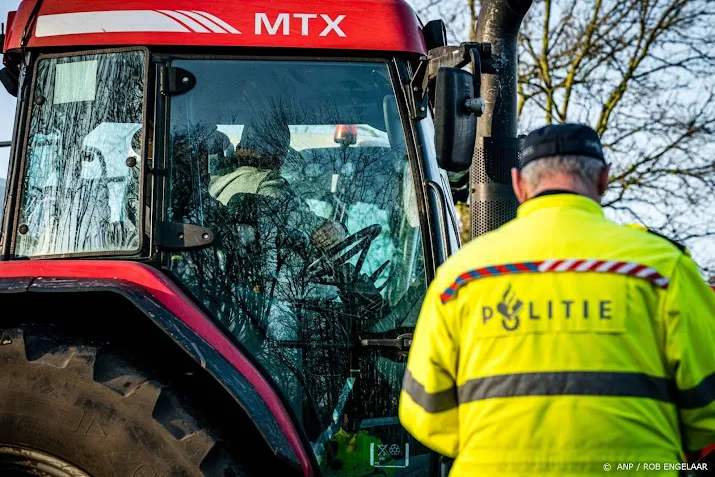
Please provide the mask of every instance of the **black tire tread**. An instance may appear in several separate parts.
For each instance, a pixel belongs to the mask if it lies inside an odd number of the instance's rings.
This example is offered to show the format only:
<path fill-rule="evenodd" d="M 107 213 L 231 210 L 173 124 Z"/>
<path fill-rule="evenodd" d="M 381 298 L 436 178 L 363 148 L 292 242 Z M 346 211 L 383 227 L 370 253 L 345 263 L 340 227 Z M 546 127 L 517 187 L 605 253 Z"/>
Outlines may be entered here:
<path fill-rule="evenodd" d="M 245 468 L 219 439 L 219 433 L 207 427 L 199 411 L 193 409 L 169 386 L 157 380 L 127 361 L 103 343 L 87 343 L 81 338 L 46 328 L 27 327 L 4 329 L 0 334 L 0 402 L 7 400 L 14 403 L 0 413 L 14 422 L 19 442 L 3 442 L 7 444 L 43 446 L 49 439 L 41 438 L 33 444 L 31 434 L 21 429 L 31 418 L 31 406 L 22 411 L 24 405 L 18 397 L 13 400 L 12 389 L 16 389 L 25 396 L 65 410 L 71 408 L 75 415 L 82 415 L 77 425 L 81 436 L 70 433 L 60 444 L 51 449 L 38 449 L 67 460 L 91 474 L 100 468 L 113 469 L 107 473 L 95 474 L 104 477 L 150 477 L 166 475 L 212 477 L 229 477 L 247 475 Z M 116 443 L 103 447 L 117 453 L 114 458 L 127 458 L 128 465 L 102 464 L 99 456 L 88 456 L 89 450 L 79 451 L 71 449 L 83 443 L 92 446 L 92 437 L 99 443 L 113 435 Z M 0 431 L 0 443 L 13 437 L 13 431 Z M 96 421 L 88 422 L 87 412 L 96 417 Z M 142 446 L 158 447 L 147 452 Z M 44 418 L 43 424 L 57 425 Z M 4 392 L 4 379 L 10 385 Z"/>

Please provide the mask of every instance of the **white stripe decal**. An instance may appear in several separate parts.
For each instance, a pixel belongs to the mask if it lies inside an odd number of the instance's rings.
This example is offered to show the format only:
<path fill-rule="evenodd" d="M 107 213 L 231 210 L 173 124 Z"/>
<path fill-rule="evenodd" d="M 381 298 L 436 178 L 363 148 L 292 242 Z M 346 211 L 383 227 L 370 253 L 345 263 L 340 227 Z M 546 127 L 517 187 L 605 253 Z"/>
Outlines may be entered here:
<path fill-rule="evenodd" d="M 632 270 L 639 266 L 637 263 L 630 262 L 624 264 L 618 268 L 615 272 L 619 274 L 627 274 Z"/>
<path fill-rule="evenodd" d="M 504 268 L 508 269 L 502 274 L 514 274 L 529 273 L 534 271 L 534 266 L 538 266 L 538 271 L 542 273 L 561 272 L 594 272 L 618 274 L 645 279 L 662 289 L 668 289 L 669 279 L 660 275 L 654 268 L 632 262 L 625 262 L 612 260 L 604 262 L 594 259 L 567 259 L 561 260 L 551 259 L 540 262 L 525 262 L 502 265 L 493 265 L 464 272 L 442 293 L 441 298 L 442 304 L 447 302 L 455 297 L 460 287 L 474 280 L 499 275 L 494 273 L 490 270 Z M 596 267 L 597 262 L 602 264 Z"/>
<path fill-rule="evenodd" d="M 658 272 L 654 269 L 650 267 L 647 267 L 642 270 L 635 275 L 641 278 L 646 278 L 652 275 L 657 273 Z"/>
<path fill-rule="evenodd" d="M 228 31 L 233 34 L 241 34 L 241 32 L 232 26 L 221 19 L 209 13 L 201 11 L 193 11 L 193 13 L 200 15 L 207 18 L 211 20 Z"/>
<path fill-rule="evenodd" d="M 48 15 L 42 15 L 37 18 L 35 36 L 43 37 L 78 34 L 107 33 L 134 32 L 191 32 L 187 28 L 171 18 L 151 10 L 123 10 L 117 11 L 82 12 Z"/>
<path fill-rule="evenodd" d="M 576 271 L 583 272 L 588 270 L 598 261 L 593 259 L 592 259 L 584 261 L 581 265 L 579 265 L 576 269 Z"/>
<path fill-rule="evenodd" d="M 619 262 L 611 260 L 605 262 L 596 269 L 596 271 L 600 272 L 604 272 L 608 271 L 614 266 L 619 263 Z"/>
<path fill-rule="evenodd" d="M 202 16 L 192 12 L 181 10 L 177 12 L 192 18 L 203 25 L 208 28 L 215 33 L 227 34 L 228 32 L 206 18 L 202 17 Z"/>
<path fill-rule="evenodd" d="M 543 272 L 548 271 L 553 264 L 557 262 L 558 261 L 553 259 L 551 260 L 547 260 L 542 263 L 539 267 L 539 271 Z"/>
<path fill-rule="evenodd" d="M 200 24 L 196 22 L 189 17 L 180 13 L 168 10 L 157 10 L 161 13 L 170 16 L 175 19 L 181 22 L 197 33 L 209 33 L 209 30 Z"/>
<path fill-rule="evenodd" d="M 577 262 L 577 260 L 575 259 L 569 259 L 565 260 L 554 269 L 554 271 L 560 272 L 568 270 L 573 264 Z"/>

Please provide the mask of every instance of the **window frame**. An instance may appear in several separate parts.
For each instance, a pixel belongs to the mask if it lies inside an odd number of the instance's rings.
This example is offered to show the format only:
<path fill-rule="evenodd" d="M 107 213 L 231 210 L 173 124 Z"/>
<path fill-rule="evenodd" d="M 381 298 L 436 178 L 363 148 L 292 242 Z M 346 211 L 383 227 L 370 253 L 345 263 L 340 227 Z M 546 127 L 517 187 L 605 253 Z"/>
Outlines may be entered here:
<path fill-rule="evenodd" d="M 10 237 L 10 259 L 42 260 L 86 257 L 91 258 L 105 257 L 110 258 L 124 257 L 129 258 L 142 258 L 142 252 L 146 244 L 145 203 L 145 184 L 147 177 L 148 140 L 149 98 L 152 88 L 150 72 L 152 61 L 151 51 L 146 47 L 117 48 L 82 50 L 60 53 L 39 54 L 34 60 L 32 67 L 32 81 L 26 117 L 24 121 L 24 135 L 22 141 L 22 151 L 17 176 L 18 181 L 17 198 L 13 211 L 13 220 Z M 144 87 L 142 93 L 142 138 L 141 165 L 138 182 L 138 193 L 137 228 L 138 243 L 136 248 L 129 250 L 110 250 L 91 252 L 77 252 L 40 255 L 17 256 L 16 253 L 19 234 L 20 218 L 25 192 L 25 182 L 28 172 L 28 147 L 30 138 L 34 107 L 38 84 L 37 80 L 39 65 L 42 60 L 61 58 L 68 58 L 89 55 L 96 55 L 131 52 L 141 51 L 145 54 L 144 77 Z"/>
<path fill-rule="evenodd" d="M 384 64 L 388 71 L 405 142 L 407 161 L 411 171 L 419 218 L 420 247 L 423 254 L 425 283 L 427 288 L 434 277 L 435 250 L 431 245 L 435 240 L 433 236 L 434 220 L 432 216 L 437 213 L 432 207 L 425 184 L 430 171 L 429 164 L 430 158 L 420 145 L 418 121 L 410 117 L 408 110 L 410 87 L 400 70 L 408 65 L 413 58 L 392 55 L 359 57 L 345 56 L 345 52 L 335 52 L 325 51 L 320 54 L 312 53 L 287 56 L 284 49 L 241 54 L 209 54 L 170 52 L 166 51 L 154 52 L 153 59 L 158 68 L 162 66 L 172 66 L 175 60 L 207 60 L 302 61 L 378 63 Z M 155 121 L 154 166 L 160 168 L 162 174 L 157 177 L 155 204 L 159 210 L 154 211 L 157 225 L 168 220 L 169 190 L 172 186 L 171 177 L 171 160 L 169 152 L 172 95 L 156 96 L 156 114 L 159 121 Z M 246 356 L 267 380 L 282 402 L 293 421 L 306 449 L 312 449 L 312 445 L 301 422 L 282 390 L 259 359 L 229 330 L 170 268 L 172 251 L 161 250 L 159 262 L 163 271 L 191 300 L 201 310 L 219 327 L 232 344 Z M 308 456 L 317 463 L 315 453 L 311 451 Z M 157 145 L 161 143 L 161 155 L 157 154 Z"/>
<path fill-rule="evenodd" d="M 425 279 L 429 284 L 434 277 L 435 250 L 431 245 L 434 241 L 431 214 L 435 213 L 431 206 L 428 193 L 425 189 L 429 159 L 420 145 L 419 131 L 417 125 L 418 121 L 410 118 L 407 108 L 407 98 L 405 91 L 409 92 L 409 84 L 403 85 L 399 67 L 408 64 L 410 60 L 404 57 L 391 55 L 383 56 L 345 56 L 345 52 L 334 52 L 326 51 L 323 55 L 312 52 L 302 55 L 287 56 L 283 50 L 278 50 L 274 56 L 265 51 L 241 54 L 232 53 L 218 54 L 155 52 L 154 59 L 164 65 L 172 67 L 174 60 L 191 60 L 276 61 L 352 63 L 383 63 L 387 69 L 396 103 L 406 147 L 407 161 L 411 170 L 420 223 L 421 242 L 425 266 Z M 160 179 L 164 183 L 158 188 L 161 192 L 161 210 L 158 214 L 160 221 L 167 221 L 169 188 L 171 188 L 171 158 L 167 156 L 170 132 L 171 112 L 171 95 L 164 98 L 164 112 L 162 132 L 163 136 L 155 139 L 155 151 L 157 139 L 164 143 L 161 168 L 168 173 Z M 168 267 L 172 252 L 162 250 L 161 264 Z"/>

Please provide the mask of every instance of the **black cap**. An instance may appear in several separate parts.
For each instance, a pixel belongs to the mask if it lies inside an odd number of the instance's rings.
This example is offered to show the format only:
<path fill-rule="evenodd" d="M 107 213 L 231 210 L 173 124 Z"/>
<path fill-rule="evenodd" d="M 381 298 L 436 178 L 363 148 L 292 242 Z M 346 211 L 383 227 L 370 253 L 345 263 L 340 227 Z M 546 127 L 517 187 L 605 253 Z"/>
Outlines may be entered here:
<path fill-rule="evenodd" d="M 522 168 L 531 161 L 546 157 L 569 155 L 577 155 L 591 157 L 605 161 L 599 136 L 593 129 L 586 125 L 565 123 L 566 124 L 547 125 L 531 132 L 524 140 L 521 161 Z"/>

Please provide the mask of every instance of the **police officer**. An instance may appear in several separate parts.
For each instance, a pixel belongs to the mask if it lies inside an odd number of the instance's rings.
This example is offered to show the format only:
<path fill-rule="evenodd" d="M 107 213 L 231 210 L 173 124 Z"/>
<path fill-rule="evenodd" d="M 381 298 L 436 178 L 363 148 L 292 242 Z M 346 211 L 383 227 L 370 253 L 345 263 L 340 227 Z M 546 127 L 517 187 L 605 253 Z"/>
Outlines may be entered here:
<path fill-rule="evenodd" d="M 542 127 L 526 137 L 520 170 L 512 170 L 513 190 L 521 203 L 515 220 L 469 243 L 440 267 L 427 294 L 415 332 L 400 402 L 400 421 L 415 438 L 439 453 L 456 458 L 450 476 L 530 475 L 551 476 L 603 475 L 605 469 L 635 471 L 637 464 L 649 463 L 648 475 L 677 475 L 674 464 L 685 462 L 684 450 L 701 449 L 715 442 L 715 295 L 702 278 L 695 264 L 682 249 L 662 237 L 606 220 L 599 201 L 606 190 L 610 165 L 606 165 L 598 135 L 586 126 L 568 124 Z"/>

